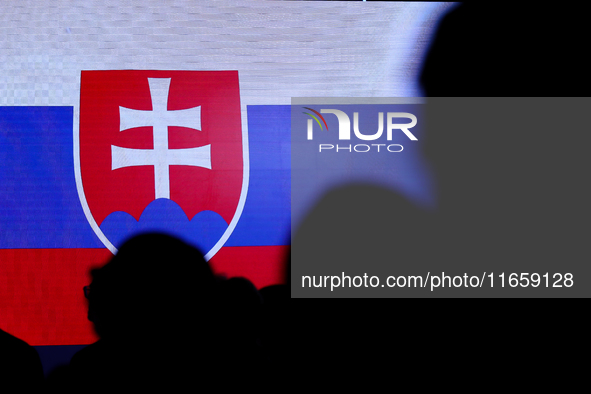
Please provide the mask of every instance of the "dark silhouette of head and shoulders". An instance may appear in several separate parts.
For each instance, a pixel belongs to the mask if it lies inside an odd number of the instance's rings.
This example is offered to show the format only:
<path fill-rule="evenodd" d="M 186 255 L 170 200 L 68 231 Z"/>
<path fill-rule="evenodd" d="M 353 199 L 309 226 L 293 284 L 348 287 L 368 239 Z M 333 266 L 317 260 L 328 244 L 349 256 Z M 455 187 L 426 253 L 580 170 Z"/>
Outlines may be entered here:
<path fill-rule="evenodd" d="M 7 389 L 13 389 L 24 390 L 34 392 L 42 387 L 43 380 L 43 370 L 39 355 L 35 349 L 23 340 L 12 335 L 0 329 L 0 380 L 2 385 Z"/>
<path fill-rule="evenodd" d="M 586 36 L 584 14 L 572 7 L 548 7 L 483 3 L 468 3 L 454 7 L 440 22 L 424 63 L 420 79 L 426 98 L 425 136 L 421 141 L 423 152 L 434 173 L 438 200 L 436 210 L 430 212 L 422 209 L 395 192 L 371 185 L 347 185 L 330 191 L 319 201 L 294 235 L 293 257 L 296 262 L 292 286 L 301 286 L 301 277 L 309 266 L 322 275 L 363 275 L 422 274 L 453 270 L 458 274 L 489 271 L 530 272 L 532 267 L 522 265 L 525 261 L 534 262 L 541 273 L 556 268 L 558 264 L 572 264 L 583 255 L 584 232 L 580 231 L 589 216 L 586 202 L 591 197 L 584 181 L 589 168 L 586 150 L 589 134 L 582 130 L 588 103 L 542 99 L 546 97 L 588 96 L 591 81 L 586 70 L 587 61 L 581 37 Z M 356 290 L 357 296 L 391 296 L 392 290 L 377 288 Z M 406 294 L 424 295 L 423 290 L 406 289 Z M 527 106 L 518 97 L 531 97 Z"/>
<path fill-rule="evenodd" d="M 215 310 L 216 306 L 215 277 L 199 250 L 178 239 L 162 234 L 142 234 L 127 241 L 106 265 L 92 271 L 92 282 L 86 289 L 88 301 L 88 317 L 93 323 L 100 340 L 77 353 L 72 359 L 70 371 L 74 384 L 95 387 L 105 387 L 111 384 L 125 384 L 131 387 L 146 387 L 157 384 L 188 383 L 202 372 L 211 368 L 211 362 L 218 342 L 215 336 Z"/>

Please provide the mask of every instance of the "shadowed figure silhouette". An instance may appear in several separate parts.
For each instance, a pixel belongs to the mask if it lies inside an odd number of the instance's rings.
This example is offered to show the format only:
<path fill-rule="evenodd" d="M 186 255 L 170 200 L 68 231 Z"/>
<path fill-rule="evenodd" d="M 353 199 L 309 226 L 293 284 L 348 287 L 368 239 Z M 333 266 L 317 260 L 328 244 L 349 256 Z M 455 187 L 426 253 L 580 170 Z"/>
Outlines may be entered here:
<path fill-rule="evenodd" d="M 72 387 L 107 388 L 115 384 L 129 387 L 142 388 L 173 385 L 181 387 L 206 374 L 211 377 L 211 372 L 216 368 L 215 349 L 218 342 L 215 314 L 216 304 L 214 287 L 215 281 L 211 270 L 199 250 L 177 239 L 161 234 L 144 234 L 133 238 L 123 244 L 116 255 L 103 267 L 92 271 L 93 282 L 85 289 L 88 300 L 88 317 L 94 324 L 100 340 L 77 353 L 71 362 Z"/>
<path fill-rule="evenodd" d="M 421 79 L 427 99 L 425 122 L 426 136 L 419 142 L 434 172 L 438 204 L 435 212 L 425 212 L 394 192 L 368 185 L 349 185 L 330 191 L 312 210 L 294 237 L 292 251 L 294 261 L 292 287 L 302 288 L 302 275 L 335 276 L 372 275 L 380 276 L 382 285 L 388 275 L 424 275 L 428 272 L 482 277 L 483 273 L 571 273 L 580 278 L 590 277 L 588 266 L 581 263 L 587 233 L 583 231 L 589 219 L 588 154 L 589 133 L 583 130 L 591 100 L 547 99 L 543 96 L 588 95 L 590 79 L 586 75 L 580 41 L 585 25 L 572 9 L 482 4 L 462 4 L 444 16 L 426 59 Z M 540 295 L 543 287 L 502 290 L 498 282 L 495 288 L 469 292 L 465 286 L 441 288 L 437 292 L 407 287 L 398 293 L 403 296 L 473 296 L 494 294 L 498 296 Z M 341 287 L 327 295 L 347 297 L 397 296 L 395 289 L 362 284 L 346 293 Z M 556 30 L 546 27 L 568 17 L 573 23 L 557 23 L 565 29 Z M 580 294 L 584 287 L 570 286 L 568 295 Z M 330 283 L 317 293 L 326 296 Z M 542 96 L 523 100 L 510 96 Z"/>
<path fill-rule="evenodd" d="M 589 219 L 588 201 L 591 196 L 585 181 L 588 177 L 589 161 L 586 149 L 590 140 L 584 127 L 591 102 L 588 98 L 572 100 L 568 96 L 588 96 L 591 88 L 580 40 L 586 33 L 582 15 L 571 7 L 533 7 L 529 5 L 511 5 L 461 4 L 443 18 L 424 65 L 421 80 L 427 100 L 426 135 L 423 145 L 425 155 L 432 164 L 438 188 L 440 231 L 438 237 L 447 248 L 446 255 L 456 260 L 454 266 L 460 270 L 526 273 L 573 273 L 581 279 L 591 273 L 580 260 L 586 253 L 584 249 L 586 234 L 582 231 Z M 516 287 L 504 296 L 533 295 L 540 289 Z M 583 288 L 570 287 L 572 296 Z M 477 99 L 460 99 L 472 96 Z"/>
<path fill-rule="evenodd" d="M 290 289 L 288 285 L 284 284 L 276 284 L 261 289 L 260 292 L 263 302 L 262 307 L 262 315 L 261 340 L 266 356 L 272 367 L 283 367 L 288 364 L 287 358 L 290 354 L 288 348 L 288 342 L 289 338 L 287 335 L 290 329 L 288 322 L 288 315 L 290 308 Z M 279 373 L 275 372 L 276 376 Z"/>
<path fill-rule="evenodd" d="M 301 275 L 341 275 L 339 259 L 345 257 L 361 274 L 375 265 L 363 252 L 376 243 L 365 238 L 366 228 L 381 224 L 390 246 L 377 254 L 392 276 L 416 263 L 415 275 L 425 273 L 424 267 L 449 274 L 518 273 L 574 273 L 575 285 L 544 292 L 543 287 L 509 288 L 506 277 L 504 289 L 497 280 L 490 294 L 501 297 L 578 295 L 591 287 L 576 283 L 591 277 L 588 267 L 589 177 L 588 126 L 589 99 L 543 99 L 547 97 L 590 96 L 586 57 L 587 14 L 572 6 L 533 6 L 471 3 L 458 6 L 442 20 L 425 64 L 421 80 L 427 98 L 425 136 L 420 141 L 433 170 L 438 189 L 438 209 L 424 221 L 431 230 L 417 247 L 423 261 L 408 261 L 396 253 L 398 247 L 406 248 L 403 228 L 397 228 L 424 216 L 396 194 L 371 187 L 349 186 L 334 190 L 319 202 L 294 237 L 292 290 L 301 286 Z M 332 302 L 315 315 L 313 332 L 304 340 L 300 355 L 312 355 L 313 371 L 326 365 L 353 364 L 358 372 L 359 361 L 379 360 L 379 366 L 406 376 L 406 365 L 422 378 L 443 371 L 442 381 L 462 370 L 465 376 L 489 378 L 500 370 L 523 374 L 529 365 L 535 376 L 549 375 L 565 381 L 583 375 L 580 362 L 587 354 L 586 335 L 578 338 L 572 334 L 586 329 L 585 311 L 547 304 L 465 304 L 367 303 L 339 305 Z M 416 292 L 408 288 L 399 290 L 400 296 L 458 296 L 477 297 L 487 292 L 463 288 Z M 355 288 L 350 297 L 396 296 L 395 290 Z M 386 220 L 382 212 L 406 212 L 406 221 Z M 450 362 L 450 355 L 471 354 L 467 363 Z M 354 325 L 332 348 L 329 342 L 349 325 Z M 553 359 L 568 366 L 563 380 Z M 375 353 L 359 355 L 352 353 L 356 349 L 372 349 Z M 363 212 L 375 219 L 354 220 Z M 526 102 L 511 97 L 534 97 Z M 521 348 L 519 355 L 506 349 Z M 561 344 L 556 346 L 541 346 L 545 342 Z"/>
<path fill-rule="evenodd" d="M 0 381 L 4 388 L 10 391 L 17 392 L 34 392 L 42 387 L 43 379 L 43 371 L 41 362 L 37 351 L 31 346 L 24 341 L 0 329 Z"/>
<path fill-rule="evenodd" d="M 423 65 L 420 81 L 426 97 L 585 97 L 589 95 L 591 79 L 588 75 L 588 62 L 586 38 L 588 37 L 587 14 L 580 6 L 541 6 L 529 3 L 514 3 L 510 5 L 490 2 L 468 2 L 456 6 L 441 19 Z"/>
<path fill-rule="evenodd" d="M 263 387 L 266 379 L 260 374 L 266 361 L 260 341 L 260 326 L 262 299 L 257 289 L 249 280 L 239 277 L 222 280 L 219 284 L 216 318 L 217 322 L 217 330 L 216 334 L 219 338 L 219 344 L 217 348 L 215 357 L 218 361 L 217 367 L 221 371 L 216 371 L 223 380 L 223 389 L 229 391 L 251 389 L 259 389 Z"/>
<path fill-rule="evenodd" d="M 430 243 L 433 229 L 431 215 L 391 190 L 370 184 L 349 184 L 336 188 L 325 194 L 303 220 L 294 236 L 292 244 L 293 273 L 291 285 L 295 288 L 319 289 L 318 295 L 340 297 L 362 297 L 389 296 L 394 291 L 383 284 L 389 275 L 422 274 L 428 253 L 435 253 L 435 246 Z M 339 286 L 331 287 L 337 280 L 325 282 L 326 277 L 338 276 Z M 381 285 L 377 283 L 372 277 L 380 277 Z M 363 279 L 355 281 L 354 276 Z"/>

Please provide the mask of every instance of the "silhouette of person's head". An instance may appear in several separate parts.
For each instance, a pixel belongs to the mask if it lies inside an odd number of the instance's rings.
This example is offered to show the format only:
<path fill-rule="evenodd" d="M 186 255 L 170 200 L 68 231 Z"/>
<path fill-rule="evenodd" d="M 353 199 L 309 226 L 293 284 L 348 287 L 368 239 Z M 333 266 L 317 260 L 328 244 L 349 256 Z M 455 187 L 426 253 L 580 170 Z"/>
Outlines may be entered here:
<path fill-rule="evenodd" d="M 587 37 L 586 13 L 574 6 L 542 6 L 529 3 L 517 3 L 467 2 L 454 7 L 441 20 L 423 65 L 420 81 L 426 97 L 584 97 L 588 96 L 591 81 L 588 77 L 586 42 L 582 39 Z"/>
<path fill-rule="evenodd" d="M 92 271 L 92 282 L 88 293 L 89 303 L 88 317 L 95 325 L 97 333 L 103 338 L 123 338 L 143 333 L 150 335 L 156 332 L 161 334 L 188 327 L 194 327 L 193 321 L 210 307 L 210 299 L 214 281 L 213 273 L 199 250 L 178 239 L 162 234 L 149 233 L 137 236 L 124 243 L 113 258 L 103 267 Z"/>
<path fill-rule="evenodd" d="M 217 365 L 211 362 L 218 342 L 215 336 L 217 327 L 213 311 L 216 307 L 216 280 L 209 266 L 198 249 L 180 240 L 164 234 L 150 233 L 136 236 L 125 242 L 114 257 L 104 266 L 92 271 L 92 282 L 86 290 L 89 306 L 88 315 L 101 339 L 75 354 L 70 364 L 72 388 L 84 384 L 96 388 L 107 389 L 115 384 L 144 389 L 171 385 L 182 386 L 193 380 L 196 371 L 210 375 Z"/>
<path fill-rule="evenodd" d="M 256 348 L 255 344 L 259 334 L 259 318 L 261 310 L 262 299 L 257 289 L 247 278 L 235 277 L 226 280 L 220 283 L 219 290 L 219 299 L 218 303 L 220 320 L 218 330 L 222 340 L 227 346 L 227 350 L 228 354 L 234 354 L 231 358 L 235 361 L 239 358 L 252 357 Z"/>
<path fill-rule="evenodd" d="M 292 246 L 292 257 L 295 262 L 293 267 L 294 273 L 291 284 L 293 290 L 303 288 L 304 276 L 315 273 L 317 284 L 313 285 L 310 278 L 308 288 L 322 288 L 319 284 L 323 277 L 338 275 L 340 284 L 331 293 L 338 297 L 347 297 L 352 295 L 371 296 L 388 294 L 389 288 L 381 286 L 371 286 L 369 282 L 372 276 L 386 278 L 396 269 L 398 273 L 407 273 L 401 269 L 413 268 L 415 273 L 423 269 L 418 266 L 424 259 L 425 244 L 430 238 L 430 214 L 393 191 L 384 187 L 368 184 L 349 184 L 332 189 L 321 198 L 301 223 L 294 235 Z M 355 277 L 361 278 L 366 277 L 362 285 L 354 285 Z M 327 287 L 332 288 L 330 280 Z"/>
<path fill-rule="evenodd" d="M 582 182 L 589 167 L 586 152 L 588 133 L 583 132 L 588 104 L 584 101 L 543 97 L 588 96 L 591 81 L 587 76 L 581 38 L 586 34 L 583 14 L 574 11 L 572 7 L 536 7 L 529 5 L 483 4 L 472 3 L 458 5 L 441 20 L 423 67 L 421 82 L 427 99 L 426 136 L 423 141 L 424 153 L 434 169 L 439 192 L 439 204 L 446 243 L 458 242 L 455 251 L 467 251 L 472 254 L 465 259 L 471 266 L 487 259 L 495 263 L 487 268 L 519 270 L 518 265 L 526 261 L 535 261 L 539 270 L 552 268 L 554 263 L 565 260 L 565 254 L 578 249 L 581 233 L 574 225 L 586 210 L 589 194 Z M 531 272 L 532 267 L 523 268 L 524 272 Z"/>
<path fill-rule="evenodd" d="M 5 388 L 11 390 L 35 392 L 42 387 L 43 377 L 43 370 L 40 358 L 36 350 L 24 341 L 0 329 L 0 377 Z"/>
<path fill-rule="evenodd" d="M 588 103 L 530 100 L 526 103 L 506 97 L 587 96 L 590 80 L 583 71 L 584 58 L 580 37 L 584 34 L 584 23 L 559 23 L 565 29 L 555 30 L 547 27 L 567 18 L 580 22 L 580 15 L 573 15 L 572 9 L 486 4 L 461 4 L 451 10 L 440 23 L 423 68 L 421 80 L 427 100 L 425 123 L 426 135 L 420 139 L 425 155 L 434 171 L 438 192 L 438 216 L 432 221 L 401 198 L 374 190 L 336 189 L 319 203 L 294 237 L 295 273 L 302 272 L 291 285 L 302 287 L 304 272 L 322 273 L 317 267 L 328 267 L 322 275 L 337 275 L 341 273 L 398 272 L 410 266 L 409 274 L 429 271 L 488 272 L 492 269 L 531 272 L 532 267 L 518 266 L 523 261 L 545 262 L 535 267 L 544 273 L 581 238 L 582 231 L 564 231 L 584 212 L 589 195 L 582 183 L 588 169 L 584 126 Z M 417 227 L 414 237 L 408 230 Z M 380 286 L 371 292 L 379 295 Z M 306 263 L 310 269 L 299 269 Z"/>

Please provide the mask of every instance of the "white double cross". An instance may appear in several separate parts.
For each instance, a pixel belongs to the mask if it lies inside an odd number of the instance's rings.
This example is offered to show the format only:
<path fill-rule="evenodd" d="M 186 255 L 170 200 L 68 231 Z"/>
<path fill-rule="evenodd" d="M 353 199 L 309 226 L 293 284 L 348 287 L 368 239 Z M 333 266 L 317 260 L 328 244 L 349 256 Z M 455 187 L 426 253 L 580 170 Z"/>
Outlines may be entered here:
<path fill-rule="evenodd" d="M 211 160 L 210 145 L 184 149 L 169 149 L 168 140 L 168 126 L 178 126 L 201 130 L 201 106 L 186 109 L 170 111 L 167 108 L 170 78 L 148 78 L 153 110 L 149 111 L 131 109 L 120 106 L 120 132 L 132 128 L 148 126 L 153 126 L 153 149 L 131 149 L 111 145 L 112 161 L 112 170 L 133 166 L 145 166 L 150 165 L 154 166 L 155 186 L 155 198 L 170 198 L 170 190 L 169 167 L 175 165 L 196 166 L 211 169 Z"/>

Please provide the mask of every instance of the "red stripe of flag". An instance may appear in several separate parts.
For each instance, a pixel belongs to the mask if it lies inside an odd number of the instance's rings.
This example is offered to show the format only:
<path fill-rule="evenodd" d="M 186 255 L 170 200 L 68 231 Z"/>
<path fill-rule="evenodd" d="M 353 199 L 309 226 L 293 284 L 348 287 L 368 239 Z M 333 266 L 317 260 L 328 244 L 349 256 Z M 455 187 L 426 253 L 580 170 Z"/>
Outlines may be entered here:
<path fill-rule="evenodd" d="M 31 345 L 65 345 L 88 344 L 94 342 L 97 338 L 93 331 L 92 325 L 87 319 L 87 307 L 82 288 L 90 283 L 89 269 L 103 265 L 113 255 L 106 249 L 0 249 L 0 328 L 26 341 Z M 223 247 L 210 262 L 215 273 L 229 277 L 240 276 L 248 278 L 259 288 L 283 282 L 282 266 L 290 246 L 258 246 L 256 247 Z"/>

